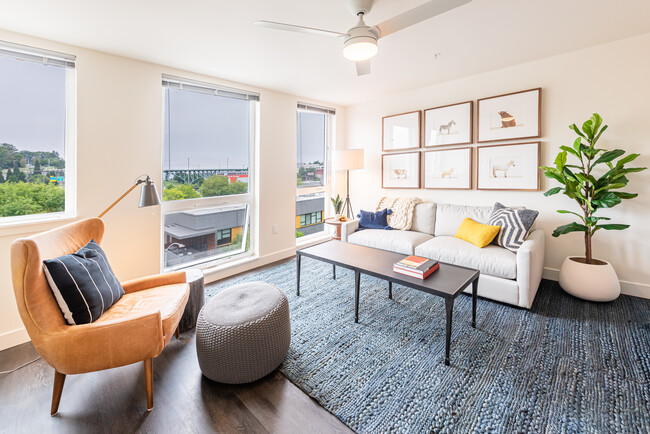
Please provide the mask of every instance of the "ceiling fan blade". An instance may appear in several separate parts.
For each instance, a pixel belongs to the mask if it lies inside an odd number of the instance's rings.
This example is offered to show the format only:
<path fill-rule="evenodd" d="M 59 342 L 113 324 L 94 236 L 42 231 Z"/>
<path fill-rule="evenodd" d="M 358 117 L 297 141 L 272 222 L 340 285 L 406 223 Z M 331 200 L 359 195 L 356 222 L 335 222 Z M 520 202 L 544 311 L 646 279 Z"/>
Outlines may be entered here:
<path fill-rule="evenodd" d="M 364 60 L 366 61 L 361 61 L 355 62 L 356 66 L 357 74 L 357 76 L 368 75 L 371 71 L 370 64 L 370 60 Z"/>
<path fill-rule="evenodd" d="M 380 32 L 380 38 L 384 37 L 403 29 L 458 7 L 471 1 L 472 0 L 432 0 L 428 2 L 387 20 L 376 26 Z"/>
<path fill-rule="evenodd" d="M 343 33 L 337 32 L 295 25 L 276 22 L 261 20 L 254 23 L 257 26 L 281 30 L 303 33 L 321 35 L 338 37 L 339 36 L 344 36 L 347 34 Z"/>

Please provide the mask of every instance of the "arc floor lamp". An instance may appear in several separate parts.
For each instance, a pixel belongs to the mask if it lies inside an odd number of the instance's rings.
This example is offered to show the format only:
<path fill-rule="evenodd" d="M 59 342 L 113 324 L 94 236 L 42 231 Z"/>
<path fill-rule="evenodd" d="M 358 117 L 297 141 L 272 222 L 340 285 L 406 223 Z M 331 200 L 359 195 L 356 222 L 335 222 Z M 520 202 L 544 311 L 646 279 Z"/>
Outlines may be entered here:
<path fill-rule="evenodd" d="M 364 149 L 346 149 L 335 151 L 333 161 L 334 170 L 346 170 L 346 198 L 344 204 L 343 210 L 346 210 L 346 217 L 350 218 L 354 218 L 354 214 L 351 203 L 349 193 L 349 188 L 350 184 L 349 175 L 350 170 L 364 169 Z"/>
<path fill-rule="evenodd" d="M 140 196 L 139 207 L 145 207 L 158 205 L 162 204 L 155 185 L 152 179 L 147 175 L 143 175 L 136 179 L 135 183 L 123 194 L 97 217 L 101 218 L 125 197 L 138 186 L 142 184 L 142 187 Z"/>

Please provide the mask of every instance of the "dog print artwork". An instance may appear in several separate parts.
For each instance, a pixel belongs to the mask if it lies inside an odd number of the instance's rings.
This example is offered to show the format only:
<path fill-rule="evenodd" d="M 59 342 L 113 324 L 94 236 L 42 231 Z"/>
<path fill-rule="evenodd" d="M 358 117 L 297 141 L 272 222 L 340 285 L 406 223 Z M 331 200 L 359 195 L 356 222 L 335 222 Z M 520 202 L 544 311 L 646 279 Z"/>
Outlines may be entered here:
<path fill-rule="evenodd" d="M 471 189 L 471 166 L 472 148 L 455 149 L 428 151 L 424 153 L 425 158 L 424 179 L 424 188 L 435 189 Z"/>
<path fill-rule="evenodd" d="M 505 145 L 483 146 L 477 147 L 478 183 L 477 188 L 483 190 L 539 190 L 539 164 L 540 142 Z"/>
<path fill-rule="evenodd" d="M 541 89 L 532 89 L 534 90 L 513 93 L 496 97 L 486 98 L 478 100 L 478 142 L 486 142 L 522 138 L 541 137 L 540 118 Z"/>
<path fill-rule="evenodd" d="M 449 145 L 468 144 L 472 142 L 472 121 L 473 101 L 468 102 L 439 107 L 425 110 L 425 147 L 429 147 Z"/>
<path fill-rule="evenodd" d="M 410 152 L 408 153 L 394 153 L 382 155 L 382 188 L 420 188 L 420 152 Z"/>

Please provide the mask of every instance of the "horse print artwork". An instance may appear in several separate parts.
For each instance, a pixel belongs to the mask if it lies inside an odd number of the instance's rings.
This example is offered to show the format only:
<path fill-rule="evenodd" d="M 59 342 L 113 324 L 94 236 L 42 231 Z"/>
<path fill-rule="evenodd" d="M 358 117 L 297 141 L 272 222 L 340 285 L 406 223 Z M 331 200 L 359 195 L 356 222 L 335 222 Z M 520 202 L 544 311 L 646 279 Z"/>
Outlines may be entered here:
<path fill-rule="evenodd" d="M 451 131 L 451 127 L 457 123 L 452 119 L 451 121 L 446 124 L 440 125 L 439 128 L 439 134 L 443 134 L 446 130 L 446 134 L 449 135 Z"/>
<path fill-rule="evenodd" d="M 510 115 L 508 112 L 504 111 L 499 111 L 498 114 L 500 115 L 501 119 L 501 128 L 507 128 L 516 126 L 516 122 L 514 116 Z"/>
<path fill-rule="evenodd" d="M 515 163 L 512 159 L 504 164 L 498 165 L 493 165 L 492 168 L 492 177 L 496 178 L 499 177 L 499 171 L 502 175 L 502 177 L 507 178 L 508 176 L 508 172 L 511 167 L 515 166 Z"/>

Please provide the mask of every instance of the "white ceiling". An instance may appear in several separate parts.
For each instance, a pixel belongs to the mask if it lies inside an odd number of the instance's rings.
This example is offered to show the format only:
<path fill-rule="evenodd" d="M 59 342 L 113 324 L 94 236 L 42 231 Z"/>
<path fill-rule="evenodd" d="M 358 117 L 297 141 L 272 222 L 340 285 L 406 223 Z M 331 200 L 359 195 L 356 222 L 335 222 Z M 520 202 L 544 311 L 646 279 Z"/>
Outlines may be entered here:
<path fill-rule="evenodd" d="M 0 28 L 134 58 L 342 105 L 349 105 L 373 98 L 377 95 L 417 88 L 637 35 L 650 32 L 650 0 L 477 0 L 380 40 L 378 54 L 372 61 L 372 75 L 356 77 L 354 64 L 342 58 L 342 41 L 334 38 L 273 30 L 252 26 L 254 21 L 264 19 L 344 32 L 357 21 L 348 9 L 347 0 L 103 0 L 0 0 Z M 378 0 L 365 22 L 372 25 L 426 2 L 421 0 Z M 588 65 L 579 73 L 588 73 Z M 442 53 L 436 60 L 433 53 Z"/>

